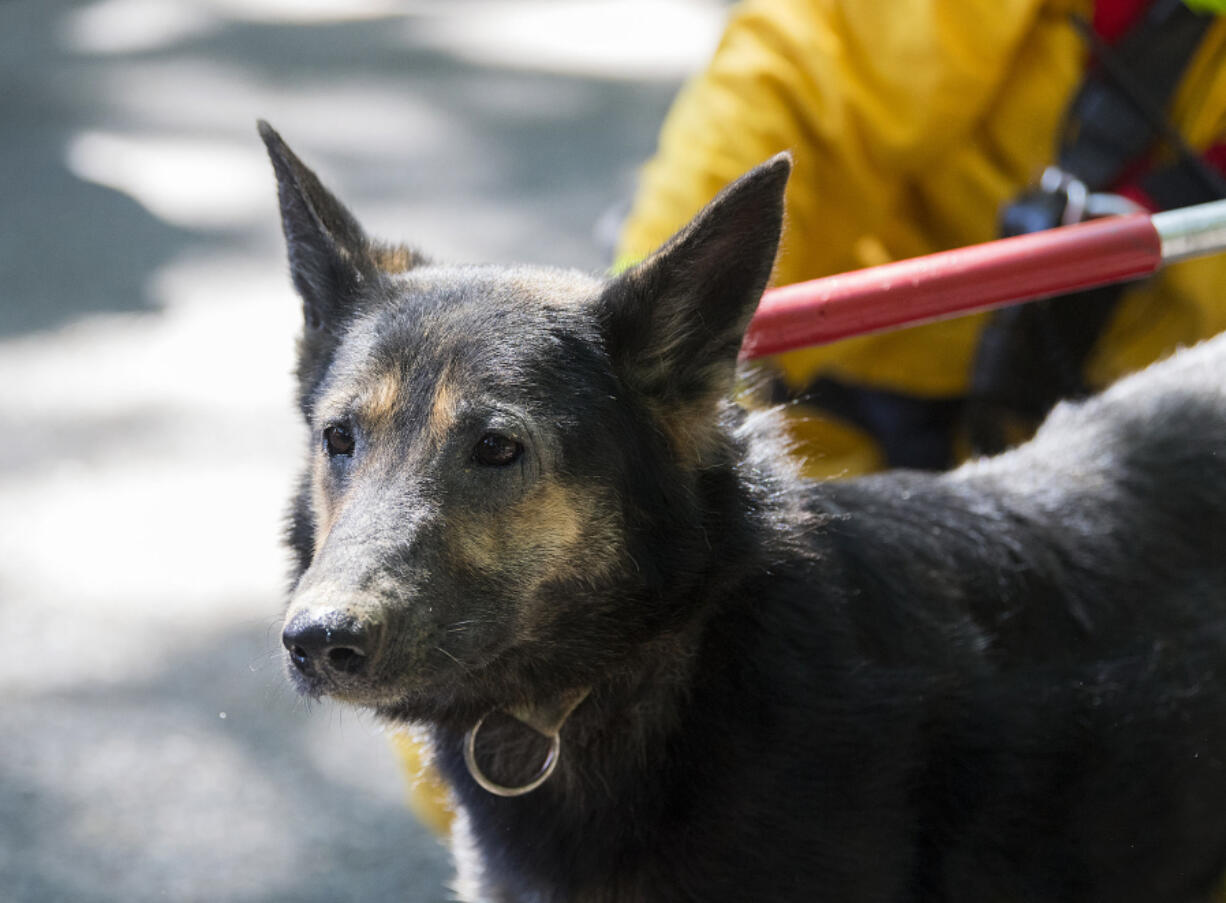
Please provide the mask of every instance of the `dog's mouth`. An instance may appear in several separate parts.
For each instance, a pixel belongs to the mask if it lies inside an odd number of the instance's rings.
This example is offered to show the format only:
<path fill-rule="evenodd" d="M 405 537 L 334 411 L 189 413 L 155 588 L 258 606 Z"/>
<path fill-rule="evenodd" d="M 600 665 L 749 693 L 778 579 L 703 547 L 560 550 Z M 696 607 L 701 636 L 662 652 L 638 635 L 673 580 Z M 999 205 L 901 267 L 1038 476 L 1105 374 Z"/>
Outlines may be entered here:
<path fill-rule="evenodd" d="M 344 703 L 367 708 L 392 721 L 448 722 L 453 725 L 470 725 L 464 733 L 464 762 L 475 783 L 490 793 L 505 797 L 521 796 L 540 787 L 552 776 L 562 756 L 562 727 L 590 694 L 591 687 L 552 689 L 530 702 L 512 701 L 506 695 L 508 663 L 501 662 L 505 648 L 482 649 L 474 661 L 464 661 L 439 646 L 440 661 L 414 667 L 390 667 L 362 649 L 333 642 L 343 631 L 328 629 L 319 644 L 334 643 L 312 652 L 286 639 L 289 670 L 300 691 L 316 699 L 326 695 Z M 292 636 L 305 643 L 303 631 Z"/>
<path fill-rule="evenodd" d="M 429 699 L 458 701 L 474 694 L 469 690 L 467 677 L 489 664 L 484 655 L 474 664 L 451 655 L 442 656 L 441 661 L 430 661 L 427 665 L 411 664 L 397 667 L 393 664 L 366 662 L 356 656 L 340 657 L 339 665 L 321 668 L 305 662 L 290 649 L 288 653 L 288 671 L 299 692 L 316 699 L 326 696 L 345 704 L 372 709 L 384 715 L 404 706 L 416 708 Z M 420 716 L 406 718 L 401 715 L 399 720 L 422 720 Z"/>
<path fill-rule="evenodd" d="M 415 707 L 427 700 L 489 699 L 491 690 L 500 686 L 497 663 L 511 641 L 504 633 L 466 634 L 464 643 L 450 642 L 449 630 L 440 626 L 406 631 L 382 619 L 359 619 L 336 609 L 291 616 L 282 634 L 289 674 L 299 692 L 316 699 L 326 695 L 344 703 L 377 710 L 394 708 L 403 703 Z M 484 712 L 492 706 L 489 701 L 478 708 Z"/>

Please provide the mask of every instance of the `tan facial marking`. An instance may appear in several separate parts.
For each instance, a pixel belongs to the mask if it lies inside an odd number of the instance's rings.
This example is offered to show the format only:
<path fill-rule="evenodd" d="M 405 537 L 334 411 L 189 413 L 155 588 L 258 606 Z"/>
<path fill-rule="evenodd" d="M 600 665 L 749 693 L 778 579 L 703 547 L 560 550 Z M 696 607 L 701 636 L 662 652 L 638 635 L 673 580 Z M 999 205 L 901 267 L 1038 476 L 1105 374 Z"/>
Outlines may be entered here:
<path fill-rule="evenodd" d="M 380 375 L 376 381 L 359 397 L 357 405 L 364 422 L 374 427 L 384 424 L 392 418 L 398 406 L 402 385 L 399 373 L 389 370 Z"/>
<path fill-rule="evenodd" d="M 449 429 L 455 421 L 459 399 L 450 379 L 448 370 L 438 381 L 428 417 L 427 428 L 429 434 L 440 439 Z"/>
<path fill-rule="evenodd" d="M 311 487 L 312 505 L 315 521 L 313 557 L 317 557 L 333 527 L 335 510 L 332 496 L 328 489 L 327 471 L 327 462 L 323 455 L 317 455 L 314 462 Z"/>
<path fill-rule="evenodd" d="M 713 400 L 707 403 L 692 404 L 681 407 L 660 405 L 652 405 L 651 413 L 655 422 L 682 463 L 688 467 L 695 468 L 701 466 L 718 443 L 721 434 L 712 412 L 716 404 Z"/>
<path fill-rule="evenodd" d="M 581 511 L 579 494 L 555 482 L 542 482 L 539 493 L 524 500 L 511 511 L 510 528 L 518 533 L 527 533 L 533 536 L 533 544 L 542 555 L 561 554 L 573 549 L 583 534 L 584 519 Z"/>
<path fill-rule="evenodd" d="M 342 500 L 338 496 L 330 473 L 329 458 L 320 447 L 316 447 L 313 459 L 310 490 L 314 520 L 314 556 L 318 556 L 335 524 Z M 369 391 L 360 396 L 358 402 L 359 408 L 367 407 L 374 401 L 385 407 L 390 407 L 394 400 L 398 382 L 388 383 L 395 374 L 387 373 L 377 381 Z M 321 400 L 317 415 L 322 423 L 342 418 L 349 409 L 347 393 L 335 392 Z"/>
<path fill-rule="evenodd" d="M 377 267 L 384 272 L 390 274 L 406 272 L 422 263 L 420 256 L 412 250 L 403 246 L 376 246 L 370 250 L 370 255 Z"/>
<path fill-rule="evenodd" d="M 551 562 L 545 569 L 553 572 L 558 558 L 570 557 L 565 554 L 574 550 L 583 533 L 584 523 L 581 504 L 577 493 L 555 482 L 544 482 L 515 505 L 493 515 L 480 518 L 457 520 L 453 534 L 457 550 L 466 565 L 483 572 L 492 573 L 525 563 L 535 572 L 542 562 Z"/>
<path fill-rule="evenodd" d="M 516 632 L 521 640 L 531 639 L 550 618 L 549 608 L 534 604 L 541 586 L 554 581 L 573 580 L 599 581 L 618 564 L 624 548 L 619 512 L 595 490 L 546 481 L 515 505 L 490 517 L 454 519 L 449 542 L 454 560 L 462 567 L 499 577 L 511 597 L 506 601 L 521 600 L 515 607 L 517 623 Z"/>

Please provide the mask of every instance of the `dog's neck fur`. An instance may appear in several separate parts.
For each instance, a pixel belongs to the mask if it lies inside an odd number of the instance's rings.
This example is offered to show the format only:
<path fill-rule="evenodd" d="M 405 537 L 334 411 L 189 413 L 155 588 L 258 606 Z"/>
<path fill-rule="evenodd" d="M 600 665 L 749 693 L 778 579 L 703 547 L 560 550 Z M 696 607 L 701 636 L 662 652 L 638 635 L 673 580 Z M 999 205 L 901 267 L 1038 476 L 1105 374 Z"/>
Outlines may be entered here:
<path fill-rule="evenodd" d="M 805 494 L 783 446 L 779 425 L 773 412 L 748 413 L 727 404 L 720 417 L 719 447 L 695 479 L 695 510 L 703 514 L 689 529 L 701 535 L 701 558 L 685 562 L 685 572 L 666 575 L 667 592 L 688 597 L 683 605 L 676 598 L 658 601 L 690 613 L 684 621 L 653 639 L 592 688 L 590 696 L 570 715 L 562 732 L 561 762 L 551 779 L 526 797 L 506 800 L 477 787 L 468 774 L 460 752 L 465 732 L 455 724 L 434 727 L 435 752 L 463 808 L 456 844 L 462 883 L 476 881 L 481 899 L 500 897 L 471 873 L 482 866 L 463 850 L 469 840 L 479 843 L 485 855 L 498 857 L 497 874 L 520 874 L 526 882 L 549 886 L 558 876 L 531 876 L 532 847 L 566 848 L 583 839 L 571 855 L 590 855 L 592 836 L 602 837 L 601 849 L 618 847 L 631 852 L 637 847 L 636 831 L 667 817 L 671 772 L 684 760 L 673 740 L 684 732 L 687 708 L 697 685 L 711 680 L 720 667 L 723 628 L 716 626 L 728 612 L 737 620 L 747 598 L 755 598 L 754 583 L 777 566 L 793 568 L 814 556 L 805 539 L 819 527 L 819 518 L 802 504 Z M 542 745 L 531 729 L 508 718 L 482 730 L 482 740 L 496 751 L 497 766 L 531 771 L 541 755 Z M 619 875 L 605 874 L 593 883 L 595 897 L 572 887 L 558 899 L 621 899 L 638 878 L 629 867 Z M 608 862 L 588 866 L 593 876 Z"/>

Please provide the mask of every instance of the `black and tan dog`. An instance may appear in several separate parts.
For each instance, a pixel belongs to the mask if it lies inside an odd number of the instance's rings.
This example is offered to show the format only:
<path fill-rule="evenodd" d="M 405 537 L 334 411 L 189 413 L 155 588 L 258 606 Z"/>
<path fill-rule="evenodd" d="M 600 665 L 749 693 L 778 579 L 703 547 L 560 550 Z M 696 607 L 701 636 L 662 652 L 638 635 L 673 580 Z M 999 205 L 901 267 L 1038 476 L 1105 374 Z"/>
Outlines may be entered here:
<path fill-rule="evenodd" d="M 366 707 L 393 721 L 423 723 L 458 801 L 459 892 L 467 899 L 507 901 L 1207 901 L 1226 868 L 1226 337 L 1183 353 L 1083 404 L 1061 406 L 1029 445 L 941 476 L 905 473 L 821 485 L 801 481 L 787 460 L 774 414 L 744 412 L 728 402 L 742 333 L 769 276 L 779 235 L 789 160 L 779 156 L 740 179 L 649 260 L 611 281 L 546 269 L 434 265 L 408 249 L 375 244 L 269 127 L 260 126 L 275 167 L 294 283 L 305 305 L 298 378 L 311 445 L 290 531 L 298 565 L 283 638 L 300 688 Z"/>

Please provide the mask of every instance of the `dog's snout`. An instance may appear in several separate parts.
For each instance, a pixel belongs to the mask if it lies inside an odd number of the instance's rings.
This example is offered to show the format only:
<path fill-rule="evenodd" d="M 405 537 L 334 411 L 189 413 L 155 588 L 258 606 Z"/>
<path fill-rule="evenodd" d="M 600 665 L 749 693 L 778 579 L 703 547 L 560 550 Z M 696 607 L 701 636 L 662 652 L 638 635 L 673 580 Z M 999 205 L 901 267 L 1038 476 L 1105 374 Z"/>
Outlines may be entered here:
<path fill-rule="evenodd" d="M 306 676 L 341 675 L 358 675 L 369 669 L 377 644 L 377 629 L 372 625 L 354 617 L 332 610 L 319 613 L 306 610 L 295 615 L 283 630 L 282 640 L 295 667 Z"/>

